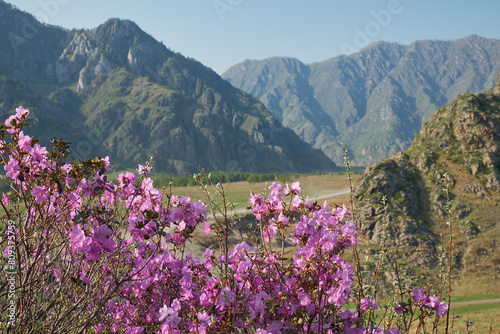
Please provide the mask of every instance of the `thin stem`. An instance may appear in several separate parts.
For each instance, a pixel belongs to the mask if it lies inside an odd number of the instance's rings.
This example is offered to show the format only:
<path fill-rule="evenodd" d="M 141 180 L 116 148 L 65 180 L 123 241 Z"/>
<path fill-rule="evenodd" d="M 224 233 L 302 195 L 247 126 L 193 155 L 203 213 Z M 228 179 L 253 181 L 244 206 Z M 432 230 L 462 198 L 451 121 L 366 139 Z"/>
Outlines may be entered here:
<path fill-rule="evenodd" d="M 358 288 L 358 292 L 356 296 L 356 303 L 359 304 L 364 295 L 363 291 L 363 287 L 361 273 L 361 268 L 359 256 L 357 246 L 357 244 L 353 244 L 353 251 L 354 261 L 356 265 L 356 273 Z M 358 228 L 355 218 L 352 180 L 350 168 L 350 164 L 349 159 L 347 155 L 347 150 L 342 142 L 342 148 L 345 160 L 350 189 L 350 208 L 353 222 L 356 226 Z"/>
<path fill-rule="evenodd" d="M 448 334 L 449 322 L 449 317 L 451 306 L 451 280 L 452 258 L 453 235 L 452 232 L 452 224 L 453 218 L 451 214 L 451 205 L 449 193 L 449 184 L 447 179 L 447 175 L 445 173 L 444 178 L 446 185 L 445 189 L 447 197 L 447 208 L 449 219 L 448 225 L 449 227 L 449 247 L 448 270 L 448 306 L 446 320 L 446 324 L 445 333 Z"/>
<path fill-rule="evenodd" d="M 385 246 L 387 237 L 387 228 L 388 224 L 387 217 L 387 205 L 386 196 L 383 196 L 382 201 L 384 208 L 384 225 L 382 241 L 382 245 L 379 255 L 380 253 L 380 258 L 376 269 L 374 274 L 375 278 L 373 297 L 376 298 L 378 288 L 378 284 L 381 270 L 382 268 L 385 250 Z"/>

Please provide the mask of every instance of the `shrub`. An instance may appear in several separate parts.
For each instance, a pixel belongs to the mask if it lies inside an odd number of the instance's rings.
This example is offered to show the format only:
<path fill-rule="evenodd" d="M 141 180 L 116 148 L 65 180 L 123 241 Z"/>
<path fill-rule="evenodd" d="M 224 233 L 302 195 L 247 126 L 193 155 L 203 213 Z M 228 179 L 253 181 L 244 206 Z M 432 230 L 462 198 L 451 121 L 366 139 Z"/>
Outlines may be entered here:
<path fill-rule="evenodd" d="M 356 312 L 343 308 L 350 300 L 354 267 L 343 259 L 344 252 L 356 243 L 355 228 L 345 207 L 329 208 L 300 198 L 300 185 L 295 182 L 284 187 L 275 182 L 270 186 L 268 195 L 253 194 L 249 201 L 260 228 L 260 243 L 253 247 L 243 242 L 231 248 L 227 244 L 228 229 L 220 225 L 209 226 L 204 203 L 157 191 L 149 175 L 152 165 L 138 166 L 138 178 L 131 172 L 120 174 L 117 185 L 106 178 L 110 165 L 108 157 L 71 162 L 69 144 L 55 138 L 49 150 L 39 145 L 36 140 L 24 134 L 23 129 L 28 112 L 21 107 L 0 126 L 0 153 L 11 191 L 0 198 L 0 203 L 4 210 L 4 232 L 0 240 L 7 266 L 1 273 L 2 293 L 0 305 L 3 330 L 18 333 L 353 333 L 383 333 L 374 320 L 373 313 L 378 307 L 374 298 L 360 297 Z M 407 303 L 399 302 L 391 313 L 400 313 L 404 322 L 392 321 L 401 328 L 418 319 L 423 326 L 427 317 L 440 317 L 448 306 L 421 289 L 413 289 Z M 207 249 L 202 260 L 185 253 L 185 244 L 199 225 L 204 225 L 204 232 L 223 236 L 218 252 Z M 293 258 L 284 258 L 284 243 L 288 238 L 297 246 Z M 281 240 L 281 248 L 272 243 L 275 238 Z M 399 329 L 391 328 L 384 333 L 398 333 Z"/>

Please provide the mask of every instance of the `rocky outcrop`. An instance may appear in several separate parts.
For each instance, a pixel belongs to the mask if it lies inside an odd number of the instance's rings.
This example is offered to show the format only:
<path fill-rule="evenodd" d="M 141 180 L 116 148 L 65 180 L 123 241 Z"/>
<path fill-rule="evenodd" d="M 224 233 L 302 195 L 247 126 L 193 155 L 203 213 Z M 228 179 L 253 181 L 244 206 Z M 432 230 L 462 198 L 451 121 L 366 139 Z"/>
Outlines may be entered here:
<path fill-rule="evenodd" d="M 483 188 L 500 191 L 500 84 L 487 93 L 474 94 L 466 93 L 461 95 L 451 103 L 437 111 L 435 115 L 426 123 L 410 148 L 408 152 L 414 152 L 413 156 L 419 156 L 423 148 L 428 151 L 442 151 L 446 158 L 465 167 L 471 175 L 480 180 Z M 480 191 L 469 188 L 472 192 L 481 193 Z"/>
<path fill-rule="evenodd" d="M 88 59 L 85 67 L 79 72 L 78 87 L 79 91 L 83 89 L 89 85 L 93 79 L 100 75 L 100 74 L 109 72 L 113 69 L 117 67 L 115 63 L 114 65 L 107 57 L 102 54 L 96 54 Z"/>
<path fill-rule="evenodd" d="M 372 243 L 382 243 L 385 233 L 388 237 L 385 246 L 407 251 L 407 258 L 412 263 L 431 268 L 438 263 L 436 246 L 441 242 L 437 231 L 441 231 L 440 225 L 452 218 L 458 224 L 464 240 L 456 252 L 457 258 L 456 269 L 463 269 L 468 260 L 467 243 L 473 241 L 481 231 L 481 225 L 485 224 L 476 220 L 485 212 L 476 212 L 477 208 L 495 208 L 499 205 L 492 199 L 499 199 L 500 183 L 500 84 L 487 93 L 472 94 L 468 93 L 460 95 L 448 105 L 440 109 L 426 122 L 408 150 L 367 168 L 364 174 L 355 187 L 355 197 L 357 204 L 357 221 L 363 236 Z M 382 204 L 384 196 L 386 200 L 386 207 Z M 449 190 L 448 195 L 444 190 L 447 186 Z"/>
<path fill-rule="evenodd" d="M 157 72 L 163 61 L 173 54 L 161 44 L 145 33 L 131 21 L 123 21 L 114 19 L 93 30 L 73 32 L 71 40 L 64 49 L 56 63 L 47 65 L 46 72 L 56 77 L 58 82 L 78 81 L 78 90 L 82 90 L 90 84 L 92 80 L 102 73 L 106 73 L 120 66 L 128 67 L 135 74 L 143 76 L 153 76 L 157 82 L 160 76 Z"/>
<path fill-rule="evenodd" d="M 356 221 L 362 235 L 373 243 L 380 244 L 384 242 L 387 247 L 430 251 L 433 254 L 436 243 L 436 238 L 430 231 L 430 223 L 425 215 L 420 214 L 421 209 L 429 206 L 429 197 L 422 177 L 419 170 L 406 154 L 399 153 L 380 164 L 373 165 L 367 168 L 362 178 L 356 185 L 354 189 L 356 204 Z M 420 252 L 414 252 L 411 257 L 417 264 L 432 266 L 436 265 L 436 259 L 431 256 L 421 256 Z"/>
<path fill-rule="evenodd" d="M 64 50 L 55 65 L 55 74 L 58 82 L 66 82 L 75 78 L 75 77 L 87 63 L 89 59 L 97 53 L 97 50 L 90 40 L 86 32 L 79 33 L 76 33 L 70 43 Z"/>

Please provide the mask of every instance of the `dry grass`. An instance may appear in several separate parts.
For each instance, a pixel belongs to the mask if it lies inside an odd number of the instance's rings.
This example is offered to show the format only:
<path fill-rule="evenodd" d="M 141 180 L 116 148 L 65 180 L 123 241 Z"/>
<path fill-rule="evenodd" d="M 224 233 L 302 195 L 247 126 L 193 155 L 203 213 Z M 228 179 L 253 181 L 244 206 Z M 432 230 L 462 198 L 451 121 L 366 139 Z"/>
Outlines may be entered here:
<path fill-rule="evenodd" d="M 470 185 L 481 186 L 479 179 L 472 175 L 462 166 L 441 158 L 438 163 L 443 164 L 456 183 L 451 192 L 454 196 L 454 207 L 461 206 L 471 209 L 471 213 L 463 217 L 457 217 L 463 209 L 453 211 L 453 262 L 454 268 L 452 273 L 453 283 L 453 296 L 462 296 L 483 294 L 500 293 L 500 245 L 498 241 L 500 237 L 500 194 L 491 190 L 487 192 L 489 199 L 481 199 L 472 194 L 462 191 L 463 187 Z M 435 235 L 443 234 L 446 249 L 448 249 L 448 228 L 446 224 L 448 218 L 435 217 L 437 224 L 433 226 L 432 231 Z M 464 233 L 469 225 L 471 221 L 478 229 L 477 235 L 471 236 Z"/>
<path fill-rule="evenodd" d="M 302 188 L 302 192 L 311 199 L 317 196 L 321 196 L 325 194 L 345 189 L 349 187 L 347 176 L 335 174 L 336 175 L 327 175 L 301 176 L 295 181 L 299 181 Z M 249 197 L 251 192 L 258 193 L 263 193 L 268 191 L 267 187 L 273 182 L 268 182 L 250 183 L 246 181 L 234 182 L 223 185 L 225 193 L 229 201 L 236 203 L 236 208 L 243 208 L 247 206 Z M 173 193 L 179 196 L 189 196 L 193 200 L 200 200 L 205 201 L 205 197 L 199 186 L 191 186 L 189 187 L 178 187 L 172 188 Z M 349 195 L 342 195 L 328 198 L 329 203 L 335 203 L 340 204 L 349 200 Z M 355 182 L 361 177 L 358 173 L 352 176 Z"/>
<path fill-rule="evenodd" d="M 458 307 L 454 308 L 452 303 L 451 311 L 456 315 L 453 319 L 453 329 L 451 332 L 454 333 L 453 330 L 458 330 L 461 333 L 467 333 L 467 321 L 472 321 L 472 325 L 468 328 L 474 333 L 490 333 L 490 325 L 492 328 L 492 333 L 496 333 L 500 332 L 500 303 L 486 303 L 484 304 L 480 304 Z M 450 321 L 452 315 L 450 313 Z"/>

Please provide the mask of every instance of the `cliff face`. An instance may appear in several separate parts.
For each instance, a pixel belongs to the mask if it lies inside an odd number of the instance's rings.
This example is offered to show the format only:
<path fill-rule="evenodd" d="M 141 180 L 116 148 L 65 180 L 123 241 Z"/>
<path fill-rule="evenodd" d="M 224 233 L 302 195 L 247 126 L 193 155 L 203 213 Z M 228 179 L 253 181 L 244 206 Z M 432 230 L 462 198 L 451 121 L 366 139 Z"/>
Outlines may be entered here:
<path fill-rule="evenodd" d="M 486 189 L 500 191 L 500 177 L 499 173 L 500 159 L 500 86 L 496 85 L 488 94 L 463 94 L 449 105 L 438 111 L 431 121 L 425 126 L 416 138 L 409 151 L 418 151 L 419 146 L 439 149 L 443 151 L 447 158 L 464 166 L 470 174 L 480 179 Z"/>
<path fill-rule="evenodd" d="M 323 151 L 338 164 L 342 164 L 342 153 L 338 141 L 344 142 L 351 156 L 352 165 L 366 166 L 408 148 L 424 123 L 437 109 L 450 102 L 454 97 L 463 92 L 478 92 L 487 90 L 495 85 L 500 68 L 500 41 L 474 35 L 455 41 L 418 41 L 409 45 L 381 42 L 375 43 L 352 55 L 335 57 L 324 61 L 306 65 L 295 59 L 278 57 L 261 60 L 247 60 L 228 69 L 222 76 L 235 86 L 259 98 L 273 114 L 283 120 L 283 124 L 292 129 L 307 142 Z"/>
<path fill-rule="evenodd" d="M 465 278 L 475 276 L 480 280 L 488 281 L 500 274 L 500 220 L 500 125 L 500 84 L 487 93 L 473 94 L 469 93 L 461 94 L 449 104 L 438 110 L 424 125 L 407 152 L 397 154 L 382 162 L 369 167 L 355 188 L 359 224 L 366 239 L 379 244 L 385 225 L 390 236 L 386 245 L 402 251 L 404 258 L 412 265 L 434 268 L 438 263 L 439 254 L 437 246 L 441 244 L 440 234 L 445 237 L 449 234 L 447 224 L 451 217 L 454 239 L 453 265 L 455 274 Z M 384 195 L 387 199 L 387 210 L 380 204 Z M 448 186 L 449 195 L 445 190 Z"/>
<path fill-rule="evenodd" d="M 134 23 L 130 21 L 115 20 L 111 20 L 91 31 L 75 31 L 70 34 L 71 39 L 62 52 L 56 62 L 54 69 L 50 68 L 49 72 L 54 74 L 59 82 L 78 81 L 78 90 L 82 90 L 89 85 L 91 81 L 103 73 L 107 73 L 114 69 L 121 67 L 127 67 L 137 75 L 159 77 L 157 70 L 167 59 L 176 55 L 161 44 L 145 33 Z"/>
<path fill-rule="evenodd" d="M 32 109 L 35 119 L 29 132 L 45 140 L 56 135 L 74 143 L 75 157 L 85 158 L 108 154 L 120 167 L 131 168 L 154 157 L 156 171 L 175 174 L 197 173 L 199 169 L 260 172 L 307 172 L 332 170 L 335 166 L 321 151 L 313 149 L 290 130 L 281 126 L 280 122 L 255 98 L 233 87 L 214 72 L 196 61 L 173 52 L 144 32 L 133 22 L 113 19 L 90 31 L 80 30 L 66 31 L 57 27 L 49 27 L 39 23 L 31 16 L 0 2 L 2 13 L 0 36 L 0 89 L 0 117 L 4 117 L 19 105 Z M 37 28 L 35 33 L 26 38 L 27 23 Z M 20 44 L 12 44 L 12 38 L 20 38 Z"/>

